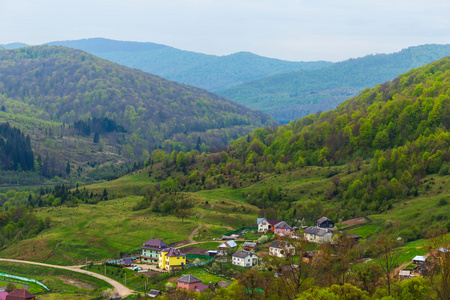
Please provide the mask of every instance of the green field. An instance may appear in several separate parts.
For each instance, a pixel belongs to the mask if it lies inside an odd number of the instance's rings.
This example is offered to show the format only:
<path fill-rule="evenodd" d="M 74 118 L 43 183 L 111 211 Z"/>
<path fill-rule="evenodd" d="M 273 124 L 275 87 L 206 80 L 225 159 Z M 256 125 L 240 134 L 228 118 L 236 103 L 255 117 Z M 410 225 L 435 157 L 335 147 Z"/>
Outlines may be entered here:
<path fill-rule="evenodd" d="M 5 273 L 29 278 L 38 280 L 47 286 L 52 292 L 39 295 L 39 299 L 65 299 L 59 295 L 63 296 L 67 299 L 91 299 L 96 297 L 102 291 L 109 288 L 113 288 L 109 284 L 99 279 L 86 275 L 70 271 L 45 267 L 40 266 L 6 262 L 0 262 L 0 270 Z M 46 291 L 39 285 L 32 283 L 24 283 L 31 287 L 30 292 L 34 293 Z"/>

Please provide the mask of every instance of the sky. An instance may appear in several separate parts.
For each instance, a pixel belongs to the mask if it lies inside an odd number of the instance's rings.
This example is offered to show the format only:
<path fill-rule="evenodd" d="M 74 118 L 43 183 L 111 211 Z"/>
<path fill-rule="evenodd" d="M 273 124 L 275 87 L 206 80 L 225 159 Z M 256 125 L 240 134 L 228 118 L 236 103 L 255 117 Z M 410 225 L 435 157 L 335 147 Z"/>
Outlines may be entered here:
<path fill-rule="evenodd" d="M 263 56 L 294 61 L 313 61 L 318 60 L 337 61 L 380 53 L 392 53 L 411 46 L 427 44 L 450 44 L 450 1 L 446 0 L 279 0 L 38 0 L 0 0 L 0 44 L 19 42 L 34 45 L 55 41 L 100 37 L 117 40 L 159 43 L 184 50 L 217 55 L 225 55 L 242 51 L 247 51 Z"/>

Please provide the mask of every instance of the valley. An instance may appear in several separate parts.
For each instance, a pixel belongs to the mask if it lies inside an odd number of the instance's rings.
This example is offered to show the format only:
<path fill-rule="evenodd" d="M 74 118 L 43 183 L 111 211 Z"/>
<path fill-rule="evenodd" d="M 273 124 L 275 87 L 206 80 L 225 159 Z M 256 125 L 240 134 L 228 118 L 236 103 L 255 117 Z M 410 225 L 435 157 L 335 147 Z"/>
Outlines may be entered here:
<path fill-rule="evenodd" d="M 120 66 L 70 48 L 44 46 L 0 51 L 4 59 L 0 81 L 1 118 L 6 123 L 2 141 L 4 145 L 3 182 L 11 181 L 11 176 L 29 183 L 54 180 L 55 186 L 4 188 L 0 189 L 0 227 L 1 257 L 68 267 L 78 266 L 117 281 L 135 293 L 118 293 L 131 299 L 140 299 L 152 289 L 161 292 L 165 298 L 232 299 L 342 299 L 353 293 L 357 299 L 403 299 L 418 287 L 430 299 L 445 299 L 449 264 L 450 190 L 450 58 L 444 58 L 400 75 L 393 80 L 364 90 L 340 104 L 336 109 L 309 115 L 282 125 L 263 113 L 250 110 L 204 90 L 170 82 L 152 75 Z M 89 283 L 90 277 L 57 271 L 49 266 L 38 269 L 9 261 L 0 263 L 1 271 L 49 282 L 53 292 L 42 294 L 44 300 L 77 294 L 109 298 L 113 292 L 109 284 L 99 280 L 90 288 L 60 278 L 66 277 Z M 180 289 L 186 276 L 204 286 L 201 291 Z M 11 155 L 11 146 L 31 145 L 24 155 Z M 150 266 L 148 259 L 158 260 Z"/>

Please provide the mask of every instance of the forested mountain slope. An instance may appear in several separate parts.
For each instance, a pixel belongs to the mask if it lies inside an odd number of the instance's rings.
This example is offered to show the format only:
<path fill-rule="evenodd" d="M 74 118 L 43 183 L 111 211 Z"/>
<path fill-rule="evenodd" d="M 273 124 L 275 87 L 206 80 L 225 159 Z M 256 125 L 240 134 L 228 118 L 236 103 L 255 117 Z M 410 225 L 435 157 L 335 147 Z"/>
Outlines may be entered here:
<path fill-rule="evenodd" d="M 411 47 L 396 53 L 371 55 L 334 64 L 326 68 L 315 70 L 298 71 L 274 75 L 217 92 L 232 100 L 251 108 L 260 110 L 270 114 L 277 120 L 283 123 L 320 111 L 324 111 L 335 108 L 338 104 L 351 97 L 355 96 L 365 88 L 374 86 L 393 79 L 400 74 L 429 63 L 450 54 L 450 45 L 422 45 L 424 46 Z"/>
<path fill-rule="evenodd" d="M 111 40 L 100 38 L 87 39 L 70 41 L 58 41 L 49 43 L 48 45 L 56 45 L 69 47 L 82 50 L 123 65 L 135 68 L 179 82 L 203 88 L 212 91 L 226 88 L 280 72 L 307 69 L 315 69 L 327 66 L 332 63 L 323 61 L 313 62 L 293 62 L 263 57 L 247 52 L 243 52 L 222 56 L 209 55 L 176 49 L 168 46 L 152 43 L 128 42 Z"/>
<path fill-rule="evenodd" d="M 235 103 L 202 89 L 173 82 L 144 72 L 119 65 L 78 50 L 62 47 L 39 46 L 0 51 L 0 120 L 7 121 L 30 136 L 36 155 L 42 156 L 43 166 L 48 158 L 50 168 L 44 172 L 46 176 L 66 176 L 66 165 L 76 162 L 72 168 L 80 170 L 93 169 L 104 164 L 113 165 L 145 159 L 145 153 L 161 146 L 167 151 L 196 149 L 205 152 L 212 146 L 222 146 L 232 139 L 248 133 L 256 127 L 269 126 L 277 124 L 270 116 Z"/>
<path fill-rule="evenodd" d="M 328 166 L 339 165 L 353 161 L 359 170 L 364 164 L 364 160 L 371 165 L 364 174 L 344 183 L 339 198 L 339 210 L 335 212 L 344 218 L 368 211 L 375 212 L 385 211 L 392 206 L 392 201 L 411 194 L 416 194 L 425 175 L 439 173 L 444 176 L 450 174 L 450 58 L 445 58 L 428 65 L 408 72 L 391 81 L 371 89 L 366 89 L 359 95 L 341 104 L 337 109 L 317 115 L 311 115 L 277 128 L 256 129 L 249 137 L 240 138 L 232 143 L 230 150 L 232 154 L 247 166 L 262 170 L 281 170 L 308 165 Z"/>
<path fill-rule="evenodd" d="M 92 117 L 102 118 L 107 117 L 115 121 L 129 131 L 146 138 L 149 144 L 154 146 L 179 133 L 186 134 L 243 125 L 261 126 L 274 124 L 271 118 L 262 113 L 251 110 L 201 89 L 175 83 L 153 75 L 118 65 L 81 51 L 62 47 L 38 46 L 0 52 L 0 92 L 3 96 L 1 102 L 9 112 L 23 113 L 43 119 L 68 123 Z"/>

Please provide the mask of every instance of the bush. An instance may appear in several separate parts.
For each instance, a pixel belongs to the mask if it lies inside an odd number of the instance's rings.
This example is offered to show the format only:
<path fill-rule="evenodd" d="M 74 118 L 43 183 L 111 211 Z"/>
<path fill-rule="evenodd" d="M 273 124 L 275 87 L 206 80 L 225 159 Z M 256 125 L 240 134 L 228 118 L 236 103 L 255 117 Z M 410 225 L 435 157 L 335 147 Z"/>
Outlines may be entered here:
<path fill-rule="evenodd" d="M 448 202 L 446 197 L 442 197 L 439 201 L 438 206 L 445 206 Z"/>
<path fill-rule="evenodd" d="M 258 239 L 258 243 L 263 244 L 268 242 L 269 241 L 269 237 L 267 235 L 263 235 Z"/>

